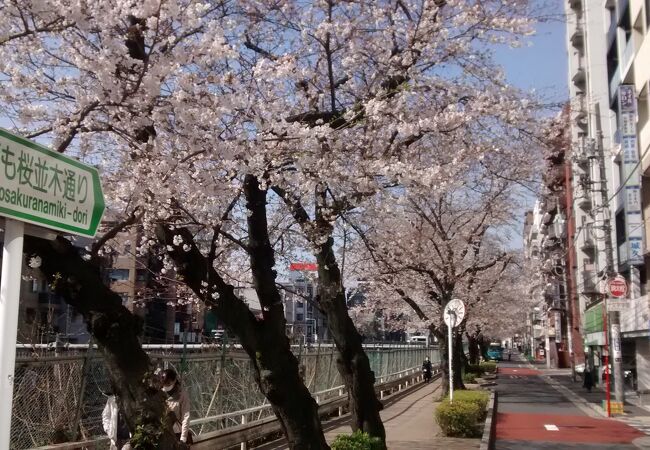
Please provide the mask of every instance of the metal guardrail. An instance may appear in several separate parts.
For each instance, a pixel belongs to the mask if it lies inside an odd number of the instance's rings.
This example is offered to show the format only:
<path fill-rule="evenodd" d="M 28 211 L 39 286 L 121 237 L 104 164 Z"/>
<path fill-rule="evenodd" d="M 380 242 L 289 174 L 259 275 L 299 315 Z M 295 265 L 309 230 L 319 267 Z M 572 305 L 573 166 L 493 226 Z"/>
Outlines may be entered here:
<path fill-rule="evenodd" d="M 250 416 L 272 408 L 271 404 L 266 404 L 242 410 L 191 420 L 190 427 L 201 425 L 216 421 L 240 418 L 242 424 L 215 431 L 202 434 L 195 437 L 192 449 L 200 450 L 204 449 L 225 448 L 238 445 L 244 450 L 248 441 L 264 438 L 271 434 L 279 432 L 281 428 L 275 416 L 269 416 L 259 420 L 247 421 Z M 400 391 L 414 385 L 421 380 L 421 367 L 418 366 L 383 376 L 375 386 L 375 390 L 383 401 L 386 392 Z M 319 405 L 319 415 L 328 415 L 336 411 L 341 417 L 348 402 L 348 396 L 344 385 L 343 385 L 311 394 Z M 67 450 L 103 448 L 108 442 L 108 437 L 102 437 L 89 440 L 31 448 L 33 450 Z M 433 370 L 434 379 L 440 375 L 441 366 L 437 365 Z M 335 396 L 329 397 L 327 396 L 336 392 Z"/>
<path fill-rule="evenodd" d="M 280 431 L 280 426 L 275 416 L 248 423 L 243 420 L 245 424 L 204 434 L 197 437 L 192 446 L 192 450 L 205 450 L 219 448 L 228 448 L 239 445 L 242 450 L 247 449 L 247 442 L 264 438 Z M 421 380 L 421 367 L 415 367 L 386 376 L 404 374 L 398 378 L 375 385 L 375 390 L 379 395 L 381 400 L 385 399 L 385 392 L 400 391 L 416 384 Z M 324 416 L 337 411 L 339 416 L 343 416 L 343 408 L 347 407 L 348 397 L 343 387 L 339 388 L 339 395 L 319 403 L 319 415 Z M 434 378 L 438 378 L 442 372 L 439 364 L 434 369 Z M 333 388 L 323 392 L 332 391 L 337 388 Z"/>

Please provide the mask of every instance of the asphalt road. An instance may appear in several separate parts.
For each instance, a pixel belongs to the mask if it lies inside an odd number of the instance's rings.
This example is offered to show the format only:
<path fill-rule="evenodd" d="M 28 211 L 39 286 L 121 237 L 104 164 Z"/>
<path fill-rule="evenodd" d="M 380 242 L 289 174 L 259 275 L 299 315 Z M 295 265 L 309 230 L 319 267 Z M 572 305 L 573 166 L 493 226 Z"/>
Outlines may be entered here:
<path fill-rule="evenodd" d="M 499 372 L 496 389 L 499 393 L 496 450 L 577 449 L 594 450 L 616 449 L 620 450 L 648 448 L 639 444 L 646 437 L 640 431 L 617 420 L 591 416 L 587 414 L 562 393 L 545 381 L 545 375 L 549 374 L 543 369 L 533 368 L 517 355 L 513 353 L 511 362 L 506 361 L 499 363 Z"/>

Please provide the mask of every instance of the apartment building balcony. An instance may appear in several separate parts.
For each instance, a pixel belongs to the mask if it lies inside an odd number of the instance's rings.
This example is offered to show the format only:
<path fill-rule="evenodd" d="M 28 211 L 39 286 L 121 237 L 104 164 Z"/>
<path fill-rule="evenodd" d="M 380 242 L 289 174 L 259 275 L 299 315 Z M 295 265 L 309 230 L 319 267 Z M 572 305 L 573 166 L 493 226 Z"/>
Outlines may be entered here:
<path fill-rule="evenodd" d="M 580 237 L 579 247 L 583 252 L 588 253 L 593 253 L 596 249 L 595 241 L 591 235 L 591 231 L 590 227 L 586 227 L 588 228 L 583 229 L 582 235 Z"/>
<path fill-rule="evenodd" d="M 581 9 L 581 0 L 568 0 L 568 2 L 571 8 L 575 10 L 577 10 Z"/>
<path fill-rule="evenodd" d="M 579 49 L 577 50 L 582 50 L 584 46 L 584 33 L 581 25 L 578 21 L 570 37 L 570 40 L 574 48 Z"/>
<path fill-rule="evenodd" d="M 586 270 L 582 272 L 582 282 L 579 286 L 579 291 L 586 295 L 600 294 L 599 283 L 599 279 L 595 271 L 590 271 Z"/>
<path fill-rule="evenodd" d="M 553 237 L 549 236 L 545 236 L 543 240 L 542 241 L 542 250 L 548 252 L 559 248 L 561 242 L 560 239 Z"/>
<path fill-rule="evenodd" d="M 586 102 L 584 93 L 577 93 L 571 104 L 572 115 L 573 119 L 577 126 L 581 127 L 582 129 L 586 131 L 588 124 L 588 114 Z"/>
<path fill-rule="evenodd" d="M 583 168 L 588 167 L 592 159 L 596 159 L 595 147 L 595 143 L 593 139 L 585 139 L 584 141 L 572 147 L 572 161 Z"/>
<path fill-rule="evenodd" d="M 562 311 L 566 310 L 566 300 L 564 299 L 558 298 L 554 298 L 548 303 L 549 309 L 552 309 Z"/>
<path fill-rule="evenodd" d="M 582 89 L 585 85 L 586 81 L 586 72 L 584 68 L 580 67 L 578 68 L 577 68 L 572 78 L 572 82 L 578 87 Z"/>
<path fill-rule="evenodd" d="M 579 185 L 575 187 L 574 195 L 575 201 L 578 207 L 585 211 L 588 211 L 592 209 L 592 203 L 591 196 L 587 190 L 583 186 Z"/>

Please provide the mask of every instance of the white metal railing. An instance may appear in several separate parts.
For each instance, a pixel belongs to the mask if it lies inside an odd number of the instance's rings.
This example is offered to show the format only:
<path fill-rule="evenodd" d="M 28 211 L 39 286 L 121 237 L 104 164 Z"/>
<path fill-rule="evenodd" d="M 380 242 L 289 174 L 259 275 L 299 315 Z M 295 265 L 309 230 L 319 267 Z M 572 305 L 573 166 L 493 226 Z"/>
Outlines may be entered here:
<path fill-rule="evenodd" d="M 199 425 L 221 420 L 225 420 L 233 418 L 242 418 L 250 414 L 260 412 L 267 409 L 271 409 L 273 405 L 265 404 L 246 409 L 190 420 L 190 426 Z M 377 384 L 396 380 L 412 374 L 420 370 L 420 366 L 417 366 L 380 377 Z M 337 396 L 343 396 L 346 392 L 345 385 L 340 385 L 328 389 L 312 393 L 312 397 L 320 404 L 322 399 L 325 395 L 333 392 L 337 392 Z M 439 372 L 438 365 L 434 369 L 434 374 Z"/>
<path fill-rule="evenodd" d="M 201 425 L 221 420 L 240 419 L 240 425 L 251 425 L 256 421 L 251 421 L 247 420 L 249 415 L 262 412 L 271 409 L 273 405 L 265 404 L 251 408 L 200 418 L 190 420 L 190 427 Z M 109 441 L 107 436 L 87 440 L 82 442 L 72 442 L 33 448 L 31 450 L 70 450 L 82 447 L 94 448 Z M 402 378 L 408 378 L 404 383 L 398 385 L 398 391 L 409 386 L 409 376 L 421 370 L 421 366 L 416 366 L 396 372 L 381 377 L 376 381 L 379 385 L 396 381 Z M 338 399 L 345 396 L 346 390 L 344 385 L 340 385 L 329 389 L 312 393 L 312 395 L 319 404 L 322 396 L 337 391 L 337 395 L 328 399 Z M 433 375 L 438 374 L 441 370 L 441 364 L 433 366 Z M 379 390 L 380 399 L 384 398 L 384 390 Z M 338 407 L 338 415 L 342 416 L 342 408 Z M 245 448 L 245 443 L 242 443 L 242 448 Z M 419 376 L 415 380 L 420 381 Z"/>

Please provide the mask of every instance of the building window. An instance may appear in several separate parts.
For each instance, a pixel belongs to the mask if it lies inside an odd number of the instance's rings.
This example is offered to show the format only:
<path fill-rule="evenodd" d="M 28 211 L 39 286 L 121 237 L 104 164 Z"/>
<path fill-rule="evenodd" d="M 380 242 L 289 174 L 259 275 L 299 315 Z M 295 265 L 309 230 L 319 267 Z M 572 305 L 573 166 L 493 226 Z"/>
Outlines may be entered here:
<path fill-rule="evenodd" d="M 136 281 L 141 281 L 139 282 L 147 281 L 147 270 L 145 269 L 136 269 Z"/>
<path fill-rule="evenodd" d="M 304 314 L 300 313 L 296 314 L 296 321 L 299 322 L 303 322 L 304 320 Z"/>
<path fill-rule="evenodd" d="M 109 273 L 109 277 L 111 282 L 128 280 L 129 278 L 129 269 L 111 269 Z"/>

